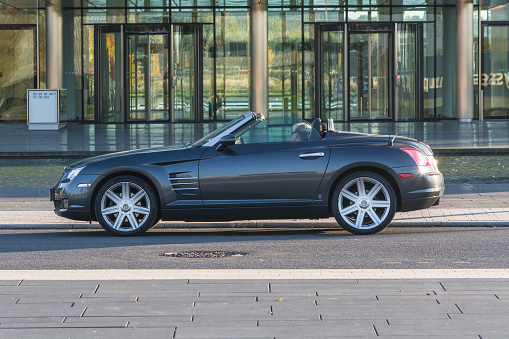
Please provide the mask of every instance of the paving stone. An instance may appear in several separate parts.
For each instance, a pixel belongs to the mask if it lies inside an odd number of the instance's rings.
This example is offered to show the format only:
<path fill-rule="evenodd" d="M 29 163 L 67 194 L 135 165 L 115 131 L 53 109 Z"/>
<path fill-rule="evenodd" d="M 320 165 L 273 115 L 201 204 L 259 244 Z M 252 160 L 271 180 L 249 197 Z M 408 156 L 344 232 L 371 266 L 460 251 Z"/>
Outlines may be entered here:
<path fill-rule="evenodd" d="M 238 284 L 213 284 L 209 285 L 201 284 L 181 284 L 183 285 L 165 286 L 155 286 L 150 288 L 146 288 L 138 286 L 121 287 L 113 286 L 100 286 L 96 293 L 98 295 L 116 293 L 133 294 L 136 292 L 140 295 L 152 295 L 156 293 L 163 295 L 167 294 L 170 295 L 175 295 L 181 293 L 221 292 L 236 293 L 263 293 L 268 292 L 268 285 L 264 284 L 250 284 L 246 285 Z"/>
<path fill-rule="evenodd" d="M 80 316 L 85 308 L 80 306 L 78 307 L 71 307 L 65 304 L 55 304 L 40 304 L 36 305 L 26 304 L 18 304 L 7 306 L 0 306 L 0 315 L 3 317 L 25 317 L 28 315 L 32 317 L 51 316 L 65 317 L 66 316 Z"/>
<path fill-rule="evenodd" d="M 174 305 L 149 303 L 136 303 L 130 304 L 124 303 L 120 304 L 116 303 L 112 303 L 108 304 L 97 304 L 87 307 L 84 317 L 101 317 L 116 316 L 133 317 L 141 315 L 148 316 L 160 316 L 183 315 L 192 315 L 191 309 L 192 305 L 187 306 L 181 305 Z"/>
<path fill-rule="evenodd" d="M 472 301 L 493 301 L 501 299 L 499 298 L 498 298 L 496 294 L 472 294 L 468 295 L 445 295 L 435 296 L 436 300 L 441 303 L 453 303 L 451 302 L 458 303 Z"/>
<path fill-rule="evenodd" d="M 196 314 L 192 315 L 193 323 L 208 323 L 221 322 L 234 323 L 238 321 L 253 321 L 253 322 L 265 320 L 284 320 L 289 318 L 276 315 L 270 315 L 270 311 L 269 313 L 259 314 L 248 313 L 234 314 L 236 315 L 228 314 L 216 314 L 212 315 Z M 312 318 L 308 315 L 300 316 L 295 316 L 291 319 L 298 320 L 311 320 L 320 319 L 317 316 Z"/>
<path fill-rule="evenodd" d="M 233 314 L 231 315 L 239 314 L 243 312 L 252 312 L 256 314 L 263 314 L 267 313 L 270 314 L 270 305 L 254 301 L 248 304 L 226 303 L 220 303 L 222 302 L 214 303 L 213 302 L 201 303 L 197 302 L 193 307 L 189 309 L 192 314 L 213 314 L 217 313 L 222 314 Z"/>
<path fill-rule="evenodd" d="M 184 292 L 174 291 L 168 292 L 152 291 L 148 291 L 133 289 L 129 290 L 109 291 L 104 290 L 100 292 L 95 293 L 91 292 L 86 292 L 81 295 L 81 299 L 99 299 L 97 300 L 112 298 L 116 298 L 120 299 L 125 298 L 135 298 L 158 299 L 163 298 L 170 299 L 193 298 L 197 298 L 200 292 Z"/>
<path fill-rule="evenodd" d="M 400 307 L 425 308 L 429 307 L 433 307 L 439 303 L 435 300 L 437 298 L 429 297 L 425 299 L 406 298 L 382 299 L 378 300 L 374 297 L 372 300 L 368 300 L 350 301 L 345 302 L 332 300 L 317 300 L 317 306 L 338 307 L 349 307 L 353 306 L 374 307 L 385 307 L 389 308 Z"/>
<path fill-rule="evenodd" d="M 28 329 L 0 329 L 0 337 L 5 338 L 41 339 L 42 338 L 63 339 L 79 337 L 80 338 L 118 338 L 120 339 L 128 337 L 146 338 L 150 337 L 155 338 L 172 338 L 176 328 L 124 328 L 120 329 L 116 328 L 80 328 L 78 331 L 73 328 L 50 329 L 46 328 Z"/>
<path fill-rule="evenodd" d="M 187 326 L 208 327 L 206 326 L 215 327 L 219 327 L 228 328 L 232 326 L 239 327 L 250 327 L 258 325 L 258 320 L 237 320 L 231 321 L 216 319 L 210 322 L 202 321 L 198 318 L 193 318 L 192 322 L 185 323 L 180 323 L 179 327 L 180 326 Z"/>
<path fill-rule="evenodd" d="M 86 291 L 78 287 L 74 288 L 60 288 L 62 289 L 55 288 L 35 287 L 8 286 L 0 288 L 0 295 L 52 295 L 64 297 L 71 297 L 78 296 Z"/>
<path fill-rule="evenodd" d="M 366 336 L 342 336 L 341 339 L 350 339 L 371 338 L 375 337 L 388 338 L 394 338 L 394 336 L 383 336 L 370 335 Z M 309 338 L 311 339 L 320 338 L 335 338 L 338 336 L 334 334 L 325 334 L 318 336 L 311 336 L 299 337 L 299 339 Z M 427 336 L 416 335 L 412 336 L 398 337 L 399 338 L 409 338 L 407 337 L 415 338 L 438 339 L 444 339 L 444 336 Z M 462 336 L 448 336 L 447 339 L 479 339 L 479 336 L 475 335 L 469 336 L 460 335 Z M 293 337 L 282 336 L 278 336 L 277 339 L 293 339 Z M 501 337 L 496 339 L 502 339 Z M 493 339 L 495 338 L 490 338 Z"/>
<path fill-rule="evenodd" d="M 250 297 L 254 298 L 258 297 L 259 298 L 264 297 L 271 298 L 275 298 L 277 299 L 283 297 L 305 297 L 316 296 L 316 292 L 311 294 L 304 292 L 288 292 L 269 293 L 268 291 L 264 292 L 214 292 L 204 291 L 199 293 L 199 297 L 202 298 L 215 298 L 215 297 L 219 298 L 226 297 L 224 298 L 233 297 Z"/>
<path fill-rule="evenodd" d="M 88 288 L 95 289 L 98 284 L 101 284 L 102 281 L 82 280 L 23 280 L 19 285 L 20 288 L 32 287 L 32 288 L 36 287 L 40 287 L 45 288 L 52 290 L 62 288 L 68 289 L 70 288 L 74 289 L 75 288 Z"/>
<path fill-rule="evenodd" d="M 190 300 L 197 303 L 200 302 L 206 303 L 209 302 L 237 303 L 247 303 L 256 302 L 259 297 L 255 296 L 244 296 L 242 295 L 238 296 L 227 293 L 220 293 L 222 294 L 217 294 L 213 296 L 204 296 L 201 294 L 197 295 L 193 298 L 186 298 L 186 300 Z"/>
<path fill-rule="evenodd" d="M 64 304 L 62 303 L 72 304 L 80 303 L 80 299 L 78 295 L 76 295 L 73 297 L 61 297 L 57 295 L 42 295 L 22 295 L 17 298 L 17 304 L 29 304 L 52 303 L 57 303 Z"/>
<path fill-rule="evenodd" d="M 325 335 L 332 335 L 336 337 L 359 335 L 376 335 L 371 324 L 355 326 L 350 325 L 344 326 L 325 326 L 322 324 L 315 326 L 296 326 L 292 327 L 272 326 L 261 326 L 239 327 L 234 325 L 228 328 L 218 327 L 188 327 L 186 326 L 177 328 L 175 338 L 189 338 L 193 337 L 206 338 L 216 337 L 229 338 L 233 337 L 238 338 L 271 337 L 278 337 L 282 335 L 290 336 L 294 338 L 311 336 L 322 337 Z"/>
<path fill-rule="evenodd" d="M 49 316 L 33 317 L 31 315 L 26 317 L 0 317 L 0 327 L 7 325 L 23 323 L 26 326 L 36 326 L 42 323 L 61 323 L 66 318 L 61 316 L 60 317 L 56 316 L 56 317 Z"/>
<path fill-rule="evenodd" d="M 503 299 L 494 299 L 490 300 L 472 300 L 462 301 L 455 303 L 462 312 L 466 314 L 478 313 L 487 314 L 495 313 L 500 314 L 507 314 L 509 324 L 509 300 Z"/>
<path fill-rule="evenodd" d="M 119 325 L 131 327 L 171 327 L 186 323 L 191 323 L 192 317 L 187 315 L 157 316 L 106 316 L 95 317 L 91 316 L 75 317 L 68 317 L 65 319 L 65 323 L 76 324 L 93 324 L 95 323 L 100 324 L 103 322 L 109 322 L 115 325 Z"/>
<path fill-rule="evenodd" d="M 443 280 L 442 284 L 444 287 L 445 291 L 449 292 L 466 291 L 470 292 L 474 291 L 495 292 L 499 292 L 504 291 L 509 292 L 509 284 L 506 279 L 492 280 L 487 279 L 477 280 L 472 280 L 464 281 L 453 279 L 448 280 Z"/>
<path fill-rule="evenodd" d="M 236 280 L 228 279 L 189 279 L 188 282 L 189 285 L 200 284 L 204 284 L 208 286 L 213 285 L 262 285 L 267 286 L 272 280 L 264 279 L 234 279 Z M 293 280 L 290 279 L 286 280 L 281 280 L 290 282 Z"/>
<path fill-rule="evenodd" d="M 280 319 L 276 320 L 270 320 L 272 319 L 258 321 L 258 326 L 264 327 L 265 326 L 271 327 L 276 326 L 288 327 L 299 326 L 350 326 L 367 325 L 372 326 L 375 321 L 368 319 L 361 319 L 355 320 L 347 319 L 321 320 L 318 318 L 314 319 L 308 320 L 295 320 L 291 319 L 283 320 Z"/>
<path fill-rule="evenodd" d="M 484 338 L 484 333 L 488 334 L 503 333 L 509 331 L 509 326 L 506 324 L 495 323 L 473 324 L 452 321 L 450 322 L 445 321 L 444 323 L 440 323 L 434 322 L 430 324 L 422 324 L 394 325 L 376 326 L 377 333 L 381 336 L 411 336 L 420 333 L 425 333 L 426 335 L 433 335 L 447 337 L 454 335 L 466 335 L 477 334 L 479 337 Z"/>

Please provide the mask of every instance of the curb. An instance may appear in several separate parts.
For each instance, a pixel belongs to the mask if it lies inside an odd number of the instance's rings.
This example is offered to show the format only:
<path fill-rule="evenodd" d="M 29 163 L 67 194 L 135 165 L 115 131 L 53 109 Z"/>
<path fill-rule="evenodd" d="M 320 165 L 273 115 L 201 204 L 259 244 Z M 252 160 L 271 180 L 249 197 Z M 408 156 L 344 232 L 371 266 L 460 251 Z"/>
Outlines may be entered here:
<path fill-rule="evenodd" d="M 318 222 L 314 221 L 308 222 L 289 222 L 270 221 L 266 222 L 207 223 L 194 223 L 176 222 L 172 223 L 166 222 L 162 222 L 153 227 L 152 230 L 176 230 L 180 231 L 201 230 L 275 230 L 341 230 L 337 223 L 328 221 Z M 466 227 L 470 228 L 475 227 L 484 227 L 488 228 L 509 227 L 509 221 L 466 221 L 462 222 L 456 221 L 439 222 L 399 221 L 393 221 L 387 228 L 401 227 L 416 228 L 452 227 L 453 228 Z M 73 230 L 102 230 L 102 227 L 97 223 L 88 224 L 0 224 L 0 230 L 17 230 L 40 229 Z"/>

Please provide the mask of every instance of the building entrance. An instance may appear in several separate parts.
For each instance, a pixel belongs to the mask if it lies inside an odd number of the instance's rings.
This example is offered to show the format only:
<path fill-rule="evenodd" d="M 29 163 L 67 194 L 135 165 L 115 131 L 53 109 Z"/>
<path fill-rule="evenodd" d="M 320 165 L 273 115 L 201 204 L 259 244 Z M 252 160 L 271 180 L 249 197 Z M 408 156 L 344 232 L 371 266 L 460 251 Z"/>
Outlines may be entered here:
<path fill-rule="evenodd" d="M 99 122 L 149 121 L 199 121 L 203 114 L 203 88 L 202 75 L 203 71 L 202 32 L 200 25 L 110 25 L 112 26 L 98 26 L 96 50 L 98 60 L 95 73 L 99 75 L 96 79 L 99 95 L 95 106 L 98 111 L 96 116 Z"/>
<path fill-rule="evenodd" d="M 353 32 L 349 34 L 349 58 L 350 62 L 349 73 L 349 79 L 350 119 L 363 119 L 392 118 L 392 99 L 391 101 L 392 77 L 391 63 L 392 57 L 392 45 L 393 33 L 361 33 Z"/>
<path fill-rule="evenodd" d="M 339 121 L 381 119 L 414 120 L 419 118 L 420 107 L 419 82 L 421 72 L 419 68 L 418 24 L 326 24 L 319 27 L 318 53 L 317 57 L 319 61 L 315 77 L 320 80 L 317 87 L 317 99 L 320 103 L 317 115 L 324 119 L 332 118 Z"/>
<path fill-rule="evenodd" d="M 168 34 L 147 34 L 133 34 L 127 35 L 127 74 L 128 121 L 147 121 L 168 120 L 169 114 L 168 58 Z"/>

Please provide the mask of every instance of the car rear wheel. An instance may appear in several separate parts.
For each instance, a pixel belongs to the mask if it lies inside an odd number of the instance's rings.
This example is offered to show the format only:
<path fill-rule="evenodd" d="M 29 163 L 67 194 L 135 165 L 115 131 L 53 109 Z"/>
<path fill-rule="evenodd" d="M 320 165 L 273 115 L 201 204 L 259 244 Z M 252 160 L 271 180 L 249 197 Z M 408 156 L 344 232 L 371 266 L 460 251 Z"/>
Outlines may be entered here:
<path fill-rule="evenodd" d="M 158 201 L 153 189 L 145 181 L 133 176 L 119 176 L 107 181 L 99 190 L 95 200 L 95 211 L 96 217 L 102 227 L 107 231 L 116 235 L 136 235 L 144 232 L 156 224 L 158 212 Z"/>
<path fill-rule="evenodd" d="M 395 214 L 397 204 L 395 191 L 390 183 L 382 176 L 373 172 L 362 171 L 364 172 L 353 173 L 345 177 L 339 182 L 334 191 L 332 200 L 332 204 L 333 215 L 342 228 L 354 234 L 358 234 L 363 235 L 376 233 L 384 229 L 392 220 Z"/>

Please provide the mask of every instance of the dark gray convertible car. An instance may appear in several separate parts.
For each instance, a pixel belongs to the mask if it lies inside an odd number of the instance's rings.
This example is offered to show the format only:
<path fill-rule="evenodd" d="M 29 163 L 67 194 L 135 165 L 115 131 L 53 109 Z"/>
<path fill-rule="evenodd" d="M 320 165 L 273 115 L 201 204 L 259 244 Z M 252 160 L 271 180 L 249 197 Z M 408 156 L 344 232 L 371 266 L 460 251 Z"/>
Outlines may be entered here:
<path fill-rule="evenodd" d="M 427 208 L 437 204 L 444 191 L 444 179 L 438 169 L 431 150 L 427 145 L 408 138 L 335 131 L 332 119 L 323 125 L 318 118 L 312 123 L 292 118 L 265 119 L 262 114 L 247 112 L 196 142 L 177 148 L 165 147 L 116 153 L 89 158 L 67 166 L 57 186 L 50 190 L 57 215 L 76 220 L 97 220 L 106 231 L 116 235 L 133 235 L 145 232 L 161 220 L 202 221 L 219 221 L 261 219 L 312 219 L 334 217 L 342 228 L 356 234 L 373 234 L 385 228 L 392 220 L 396 211 L 408 211 Z"/>

